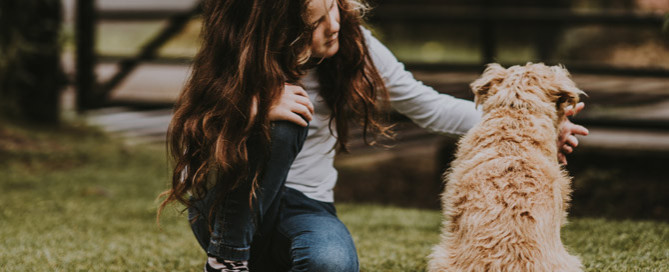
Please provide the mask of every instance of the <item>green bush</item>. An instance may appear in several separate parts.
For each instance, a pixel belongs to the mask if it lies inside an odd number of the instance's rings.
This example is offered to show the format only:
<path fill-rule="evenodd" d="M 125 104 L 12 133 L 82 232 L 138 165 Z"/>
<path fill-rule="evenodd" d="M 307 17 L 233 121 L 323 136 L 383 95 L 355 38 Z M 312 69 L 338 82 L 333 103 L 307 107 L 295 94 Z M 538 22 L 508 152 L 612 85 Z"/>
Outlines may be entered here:
<path fill-rule="evenodd" d="M 0 114 L 14 118 L 18 118 L 38 122 L 57 122 L 59 114 L 58 110 L 59 94 L 65 79 L 60 66 L 60 57 L 61 47 L 59 41 L 59 33 L 61 26 L 61 4 L 59 0 L 24 0 L 20 1 L 0 1 L 0 57 Z"/>

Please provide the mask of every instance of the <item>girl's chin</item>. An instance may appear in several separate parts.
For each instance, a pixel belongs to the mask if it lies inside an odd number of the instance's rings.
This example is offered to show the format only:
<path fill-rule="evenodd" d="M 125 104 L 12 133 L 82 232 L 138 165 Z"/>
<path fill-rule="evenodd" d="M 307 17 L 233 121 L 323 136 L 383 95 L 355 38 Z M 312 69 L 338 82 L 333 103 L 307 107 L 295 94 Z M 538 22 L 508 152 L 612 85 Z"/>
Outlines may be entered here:
<path fill-rule="evenodd" d="M 314 54 L 314 57 L 324 58 L 328 58 L 333 56 L 337 53 L 339 48 L 339 44 L 336 42 L 332 44 L 323 48 L 323 50 L 322 50 L 316 54 Z"/>
<path fill-rule="evenodd" d="M 339 47 L 339 45 L 338 43 L 334 43 L 328 50 L 327 55 L 329 55 L 325 57 L 331 57 L 335 55 L 338 51 Z"/>
<path fill-rule="evenodd" d="M 322 45 L 318 47 L 317 46 L 315 50 L 312 46 L 311 54 L 311 57 L 318 58 L 328 58 L 333 56 L 338 52 L 339 48 L 339 41 L 335 39 L 335 40 L 330 42 L 321 44 Z"/>

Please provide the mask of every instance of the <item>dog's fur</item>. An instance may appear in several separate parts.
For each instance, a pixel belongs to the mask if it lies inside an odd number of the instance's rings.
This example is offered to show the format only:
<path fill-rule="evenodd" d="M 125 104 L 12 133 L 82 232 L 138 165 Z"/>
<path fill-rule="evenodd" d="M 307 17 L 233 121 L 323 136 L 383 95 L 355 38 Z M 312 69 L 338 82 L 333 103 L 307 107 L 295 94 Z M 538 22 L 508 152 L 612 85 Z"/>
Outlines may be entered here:
<path fill-rule="evenodd" d="M 582 266 L 578 257 L 570 255 L 564 247 L 560 238 L 560 228 L 566 221 L 566 211 L 570 197 L 570 178 L 557 162 L 558 125 L 563 122 L 565 107 L 576 104 L 582 91 L 577 88 L 564 67 L 529 63 L 524 66 L 514 66 L 506 69 L 497 64 L 489 64 L 481 77 L 471 84 L 477 106 L 482 104 L 483 114 L 482 121 L 459 141 L 456 159 L 452 162 L 450 171 L 445 174 L 446 186 L 442 199 L 445 219 L 443 225 L 441 243 L 435 247 L 429 258 L 429 271 L 580 271 Z"/>

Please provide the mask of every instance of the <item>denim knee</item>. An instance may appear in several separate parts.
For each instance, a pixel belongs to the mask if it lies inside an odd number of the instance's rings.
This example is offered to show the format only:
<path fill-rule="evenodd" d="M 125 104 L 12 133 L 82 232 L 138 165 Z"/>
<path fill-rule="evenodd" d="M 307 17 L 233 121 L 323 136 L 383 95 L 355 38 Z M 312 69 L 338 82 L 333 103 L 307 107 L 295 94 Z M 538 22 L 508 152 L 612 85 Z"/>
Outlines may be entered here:
<path fill-rule="evenodd" d="M 288 121 L 276 121 L 272 123 L 270 140 L 273 152 L 287 152 L 296 155 L 301 150 L 308 133 L 308 128 L 296 124 Z"/>
<path fill-rule="evenodd" d="M 300 220 L 304 223 L 309 223 L 309 227 L 299 231 L 300 233 L 293 237 L 291 243 L 292 271 L 328 271 L 357 272 L 359 268 L 357 253 L 354 243 L 350 234 L 345 227 L 338 219 L 328 216 L 306 215 L 294 217 L 306 219 L 311 216 L 311 220 Z"/>
<path fill-rule="evenodd" d="M 322 271 L 326 272 L 330 271 L 353 272 L 359 271 L 359 266 L 356 252 L 349 247 L 334 243 L 318 246 L 312 246 L 309 248 L 296 249 L 299 251 L 305 251 L 300 253 L 294 252 L 297 258 L 293 260 L 293 269 L 290 271 Z"/>

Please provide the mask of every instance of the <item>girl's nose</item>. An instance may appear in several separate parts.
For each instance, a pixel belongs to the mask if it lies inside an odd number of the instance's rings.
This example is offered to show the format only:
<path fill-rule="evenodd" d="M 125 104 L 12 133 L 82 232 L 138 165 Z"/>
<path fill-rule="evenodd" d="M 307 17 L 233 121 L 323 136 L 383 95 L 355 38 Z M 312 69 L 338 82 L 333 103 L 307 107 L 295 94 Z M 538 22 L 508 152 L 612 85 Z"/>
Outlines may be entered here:
<path fill-rule="evenodd" d="M 332 15 L 328 16 L 328 30 L 331 36 L 332 35 L 333 35 L 339 31 L 340 29 L 339 17 L 338 10 L 335 10 L 334 14 L 330 14 Z"/>

